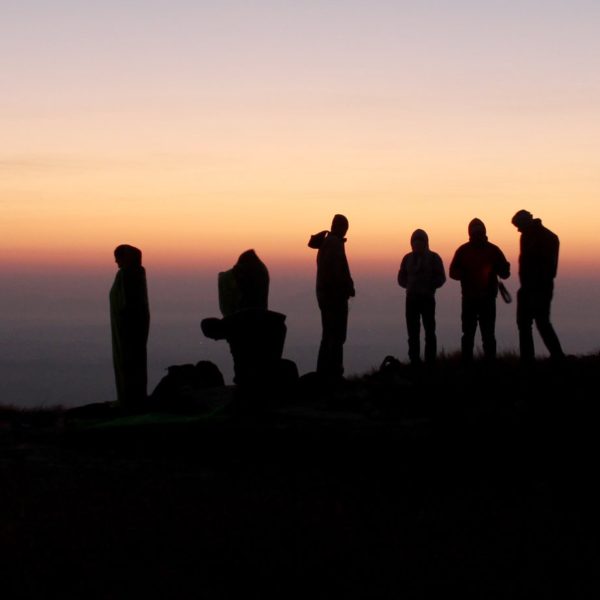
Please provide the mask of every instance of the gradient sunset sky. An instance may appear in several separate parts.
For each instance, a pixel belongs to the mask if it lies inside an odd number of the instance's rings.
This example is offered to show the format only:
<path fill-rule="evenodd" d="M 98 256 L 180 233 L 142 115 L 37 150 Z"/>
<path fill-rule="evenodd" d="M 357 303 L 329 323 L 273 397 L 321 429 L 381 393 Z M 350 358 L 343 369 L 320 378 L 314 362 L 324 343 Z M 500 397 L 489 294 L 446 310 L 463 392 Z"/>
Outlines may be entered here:
<path fill-rule="evenodd" d="M 0 204 L 0 269 L 105 265 L 114 246 L 127 241 L 144 249 L 145 263 L 166 268 L 228 268 L 243 249 L 254 246 L 266 263 L 314 270 L 314 254 L 306 250 L 308 235 L 327 227 L 335 211 L 349 216 L 353 269 L 376 270 L 398 262 L 415 227 L 427 229 L 434 249 L 447 258 L 466 237 L 467 222 L 476 215 L 487 223 L 490 239 L 514 255 L 519 239 L 509 220 L 515 211 L 526 207 L 561 237 L 561 273 L 600 275 L 600 4 L 597 0 L 543 1 L 255 1 L 107 0 L 100 2 L 4 0 L 0 22 Z"/>

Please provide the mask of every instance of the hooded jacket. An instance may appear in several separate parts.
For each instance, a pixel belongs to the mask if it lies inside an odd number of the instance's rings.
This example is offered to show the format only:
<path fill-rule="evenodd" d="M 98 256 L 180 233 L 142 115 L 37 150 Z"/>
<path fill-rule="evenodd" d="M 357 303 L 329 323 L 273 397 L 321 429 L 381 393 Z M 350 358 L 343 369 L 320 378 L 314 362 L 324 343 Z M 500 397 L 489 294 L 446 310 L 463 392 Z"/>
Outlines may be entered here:
<path fill-rule="evenodd" d="M 507 279 L 510 275 L 510 265 L 499 247 L 488 241 L 484 224 L 478 219 L 473 219 L 469 225 L 469 242 L 462 245 L 457 249 L 449 268 L 449 275 L 452 279 L 461 281 L 462 297 L 472 299 L 495 298 L 498 292 L 498 278 Z"/>
<path fill-rule="evenodd" d="M 260 309 L 267 310 L 268 306 L 269 282 L 270 284 L 269 273 L 267 267 L 260 259 L 254 250 L 250 249 L 241 254 L 237 262 L 232 269 L 240 295 L 240 301 L 239 310 L 255 309 Z"/>
<path fill-rule="evenodd" d="M 317 258 L 317 269 L 316 292 L 319 302 L 329 302 L 344 301 L 355 295 L 354 284 L 351 276 L 344 245 L 346 240 L 333 233 L 322 232 L 311 237 L 309 247 L 318 249 Z"/>
<path fill-rule="evenodd" d="M 417 238 L 424 239 L 426 247 L 423 253 L 414 251 L 405 255 L 401 263 L 397 279 L 400 286 L 406 289 L 408 295 L 433 296 L 436 290 L 445 283 L 446 278 L 442 259 L 438 254 L 430 250 L 428 237 L 425 231 L 418 229 L 411 235 L 411 247 Z"/>

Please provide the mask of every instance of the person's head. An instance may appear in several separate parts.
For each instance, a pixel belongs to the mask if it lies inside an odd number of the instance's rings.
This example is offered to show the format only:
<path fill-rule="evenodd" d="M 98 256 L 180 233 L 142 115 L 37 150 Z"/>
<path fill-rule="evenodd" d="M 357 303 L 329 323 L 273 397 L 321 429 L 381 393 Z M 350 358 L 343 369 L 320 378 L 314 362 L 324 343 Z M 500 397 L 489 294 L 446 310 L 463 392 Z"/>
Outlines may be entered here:
<path fill-rule="evenodd" d="M 115 261 L 120 268 L 125 268 L 135 266 L 141 266 L 142 262 L 142 251 L 132 245 L 123 244 L 116 247 L 114 253 Z"/>
<path fill-rule="evenodd" d="M 421 229 L 417 229 L 412 233 L 410 241 L 413 252 L 420 254 L 424 253 L 428 248 L 428 236 L 426 232 Z"/>
<path fill-rule="evenodd" d="M 529 211 L 525 210 L 520 210 L 512 217 L 511 223 L 519 230 L 517 231 L 522 231 L 528 227 L 533 221 L 533 215 Z"/>
<path fill-rule="evenodd" d="M 468 225 L 468 234 L 470 239 L 474 241 L 480 241 L 486 239 L 486 228 L 484 223 L 478 218 L 474 218 Z"/>
<path fill-rule="evenodd" d="M 343 238 L 347 232 L 349 227 L 349 223 L 347 218 L 343 215 L 337 213 L 333 218 L 331 226 L 331 233 Z"/>
<path fill-rule="evenodd" d="M 236 266 L 243 267 L 250 267 L 263 263 L 257 255 L 254 249 L 250 249 L 245 251 L 239 256 Z"/>

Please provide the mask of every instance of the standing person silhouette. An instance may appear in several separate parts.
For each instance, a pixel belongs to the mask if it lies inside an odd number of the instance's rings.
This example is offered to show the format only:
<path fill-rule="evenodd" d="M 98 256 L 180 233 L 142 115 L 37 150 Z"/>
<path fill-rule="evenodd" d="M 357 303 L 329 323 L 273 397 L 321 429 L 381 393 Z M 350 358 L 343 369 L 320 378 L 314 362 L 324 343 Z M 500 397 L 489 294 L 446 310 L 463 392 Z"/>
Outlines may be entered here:
<path fill-rule="evenodd" d="M 147 346 L 150 318 L 145 270 L 142 264 L 142 254 L 139 249 L 129 245 L 120 245 L 114 250 L 115 261 L 119 268 L 110 292 L 110 308 L 113 358 L 118 401 L 124 408 L 139 409 L 147 397 Z"/>
<path fill-rule="evenodd" d="M 427 233 L 423 229 L 418 229 L 413 232 L 410 240 L 412 251 L 403 257 L 398 274 L 398 284 L 406 290 L 405 315 L 408 335 L 409 359 L 412 364 L 417 364 L 421 362 L 420 353 L 420 326 L 422 318 L 425 334 L 425 361 L 431 364 L 436 360 L 437 348 L 435 313 L 436 304 L 435 297 L 436 290 L 444 284 L 446 279 L 443 263 L 441 257 L 429 249 L 429 241 Z"/>
<path fill-rule="evenodd" d="M 312 236 L 308 244 L 310 248 L 318 249 L 317 262 L 316 293 L 322 321 L 322 334 L 317 363 L 317 373 L 331 379 L 341 378 L 344 372 L 343 359 L 343 346 L 347 337 L 348 299 L 356 295 L 345 251 L 346 234 L 349 227 L 348 218 L 338 213 L 333 218 L 330 232 L 324 231 Z"/>
<path fill-rule="evenodd" d="M 521 286 L 517 294 L 517 322 L 519 333 L 521 361 L 530 362 L 534 360 L 534 345 L 532 331 L 532 326 L 534 319 L 541 337 L 550 354 L 551 358 L 559 360 L 565 357 L 558 337 L 550 321 L 550 308 L 553 295 L 554 281 L 557 273 L 559 250 L 559 238 L 551 231 L 543 226 L 540 219 L 534 219 L 532 214 L 525 210 L 520 210 L 513 217 L 511 222 L 521 234 L 520 241 L 519 276 Z"/>
<path fill-rule="evenodd" d="M 468 225 L 469 241 L 457 248 L 449 269 L 450 278 L 461 282 L 462 300 L 462 309 L 461 313 L 462 329 L 461 351 L 463 362 L 472 362 L 475 335 L 478 323 L 480 327 L 484 356 L 488 361 L 496 358 L 495 324 L 496 318 L 496 299 L 498 292 L 498 278 L 507 279 L 510 275 L 510 266 L 500 248 L 488 241 L 485 225 L 480 219 L 475 218 Z"/>

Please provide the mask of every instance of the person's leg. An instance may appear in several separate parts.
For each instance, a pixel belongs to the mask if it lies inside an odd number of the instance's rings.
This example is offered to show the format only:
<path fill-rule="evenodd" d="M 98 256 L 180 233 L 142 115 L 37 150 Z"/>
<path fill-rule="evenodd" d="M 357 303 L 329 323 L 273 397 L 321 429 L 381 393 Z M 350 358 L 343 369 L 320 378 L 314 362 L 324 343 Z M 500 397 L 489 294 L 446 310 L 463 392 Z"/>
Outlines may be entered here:
<path fill-rule="evenodd" d="M 317 365 L 317 372 L 329 376 L 342 376 L 344 371 L 343 362 L 343 345 L 346 339 L 347 329 L 348 305 L 347 301 L 320 303 L 322 323 L 322 336 Z"/>
<path fill-rule="evenodd" d="M 436 325 L 435 316 L 435 309 L 436 305 L 434 296 L 428 297 L 422 297 L 421 311 L 423 322 L 423 326 L 425 333 L 425 361 L 428 363 L 432 363 L 436 360 L 437 350 Z"/>
<path fill-rule="evenodd" d="M 529 362 L 534 360 L 535 355 L 532 331 L 533 315 L 531 294 L 522 288 L 517 291 L 517 323 L 519 334 L 520 358 L 522 362 Z"/>
<path fill-rule="evenodd" d="M 482 300 L 480 304 L 479 315 L 479 320 L 484 356 L 486 360 L 494 360 L 496 357 L 496 342 L 495 333 L 496 311 L 496 299 L 493 297 Z"/>
<path fill-rule="evenodd" d="M 405 309 L 406 322 L 408 337 L 408 353 L 411 364 L 420 362 L 420 307 L 419 298 L 412 295 L 407 294 L 406 298 Z"/>
<path fill-rule="evenodd" d="M 135 343 L 130 343 L 127 348 L 124 356 L 122 380 L 123 390 L 121 402 L 124 406 L 135 409 L 142 407 L 147 397 L 147 354 L 145 340 L 134 340 Z"/>
<path fill-rule="evenodd" d="M 535 320 L 538 331 L 552 358 L 556 359 L 560 359 L 564 358 L 564 353 L 557 335 L 550 321 L 550 309 L 552 297 L 552 289 L 536 294 L 533 309 L 533 316 Z"/>
<path fill-rule="evenodd" d="M 317 372 L 323 374 L 327 374 L 330 370 L 331 344 L 331 319 L 332 321 L 331 312 L 328 306 L 320 303 L 319 307 L 321 312 L 322 334 L 317 363 Z"/>
<path fill-rule="evenodd" d="M 332 352 L 332 375 L 341 377 L 344 373 L 343 354 L 343 348 L 347 335 L 348 309 L 348 304 L 347 300 L 338 304 L 335 313 L 336 317 L 334 322 Z"/>
<path fill-rule="evenodd" d="M 477 324 L 477 307 L 475 301 L 462 297 L 462 304 L 461 318 L 462 324 L 462 335 L 461 346 L 462 360 L 469 363 L 473 358 L 473 353 L 474 341 Z"/>

